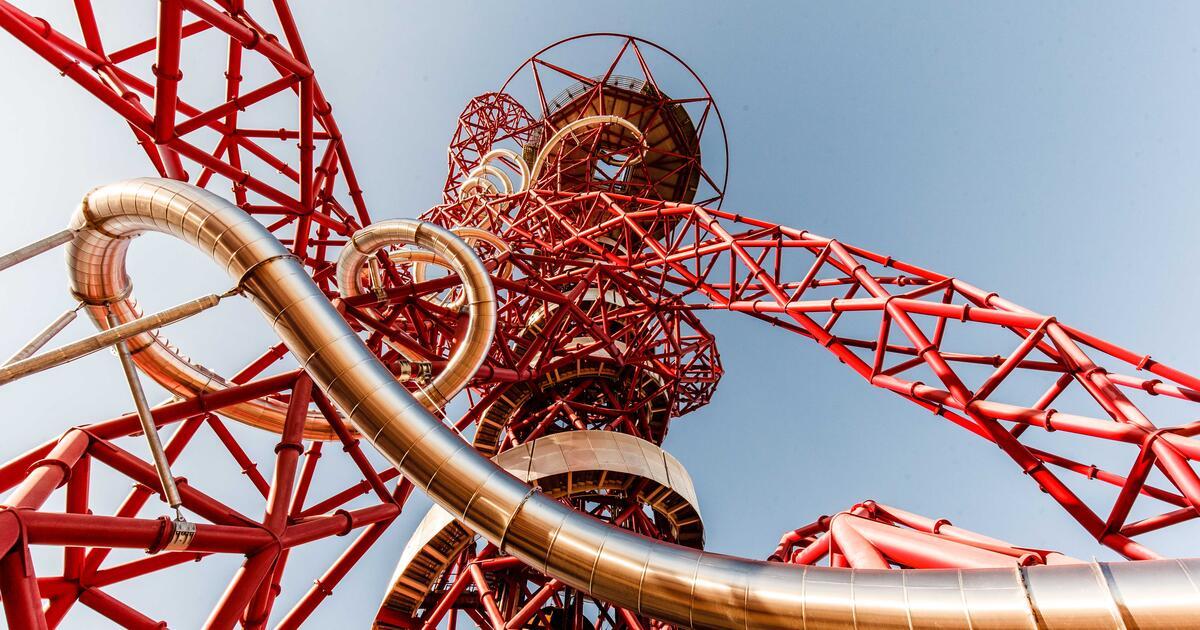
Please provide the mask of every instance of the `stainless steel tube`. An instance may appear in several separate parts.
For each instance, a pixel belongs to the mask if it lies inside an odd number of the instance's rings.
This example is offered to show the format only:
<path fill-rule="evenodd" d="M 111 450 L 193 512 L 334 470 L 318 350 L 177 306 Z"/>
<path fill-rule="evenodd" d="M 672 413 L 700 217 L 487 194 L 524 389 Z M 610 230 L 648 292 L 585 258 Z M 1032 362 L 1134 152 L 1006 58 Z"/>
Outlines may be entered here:
<path fill-rule="evenodd" d="M 121 324 L 130 324 L 142 318 L 142 312 L 133 294 L 133 284 L 124 271 L 125 254 L 137 230 L 118 237 L 108 228 L 88 223 L 94 214 L 87 207 L 90 196 L 75 214 L 69 230 L 74 236 L 66 251 L 71 289 L 76 298 L 85 303 L 88 315 L 100 330 L 110 327 L 106 316 L 111 312 Z M 135 362 L 145 375 L 169 391 L 181 397 L 190 397 L 227 388 L 231 384 L 217 372 L 186 356 L 159 333 L 153 330 L 156 326 L 125 340 Z M 287 411 L 286 403 L 268 398 L 262 398 L 223 408 L 220 413 L 237 421 L 276 432 L 281 431 Z M 314 411 L 307 417 L 304 436 L 310 439 L 337 439 L 335 434 L 320 414 Z M 153 231 L 167 231 L 163 202 L 145 200 L 142 210 Z M 203 226 L 187 225 L 188 230 L 198 234 Z"/>
<path fill-rule="evenodd" d="M 615 115 L 594 115 L 575 120 L 563 126 L 547 141 L 537 156 L 526 180 L 524 190 L 533 186 L 541 175 L 541 171 L 549 157 L 550 153 L 569 135 L 573 135 L 576 130 L 581 128 L 611 124 L 617 124 L 634 134 L 644 149 L 646 148 L 644 135 L 640 129 L 630 121 Z M 641 156 L 632 156 L 622 163 L 622 167 L 631 167 L 641 160 Z"/>
<path fill-rule="evenodd" d="M 485 243 L 497 252 L 495 256 L 498 266 L 494 273 L 499 278 L 510 279 L 513 269 L 512 263 L 507 261 L 510 251 L 508 244 L 493 233 L 471 226 L 456 226 L 449 231 L 461 239 L 468 245 L 473 247 L 478 243 Z M 395 263 L 412 263 L 412 277 L 414 282 L 421 283 L 428 279 L 427 266 L 431 264 L 450 269 L 448 261 L 438 255 L 418 250 L 400 249 L 389 253 L 390 260 Z M 466 296 L 465 291 L 452 299 L 444 299 L 434 296 L 428 298 L 430 302 L 451 309 L 459 309 L 465 304 Z M 367 230 L 375 226 L 368 226 Z"/>
<path fill-rule="evenodd" d="M 111 244 L 148 229 L 169 233 L 201 249 L 238 281 L 320 388 L 332 398 L 376 447 L 443 508 L 502 549 L 563 582 L 618 605 L 681 625 L 726 628 L 910 628 L 914 627 L 1013 628 L 1179 628 L 1200 626 L 1200 562 L 1196 559 L 1044 566 L 1015 569 L 877 571 L 795 566 L 742 559 L 657 542 L 600 522 L 541 495 L 479 454 L 419 404 L 372 354 L 331 305 L 299 264 L 265 228 L 231 204 L 211 193 L 173 180 L 141 179 L 105 186 L 90 193 L 75 222 L 86 230 L 78 237 L 102 252 L 117 246 L 122 254 L 87 259 L 107 275 L 124 274 L 123 247 Z"/>
<path fill-rule="evenodd" d="M 414 245 L 426 249 L 433 255 L 431 259 L 445 265 L 460 276 L 464 289 L 462 306 L 467 309 L 468 325 L 463 340 L 453 351 L 445 367 L 430 384 L 416 393 L 416 398 L 421 405 L 432 410 L 441 408 L 469 382 L 482 364 L 491 345 L 496 325 L 496 306 L 494 290 L 486 269 L 469 245 L 449 230 L 431 223 L 407 219 L 398 219 L 375 223 L 356 232 L 339 257 L 336 275 L 342 295 L 350 296 L 360 294 L 359 274 L 363 264 L 381 248 L 397 244 Z"/>
<path fill-rule="evenodd" d="M 513 190 L 522 191 L 526 189 L 529 178 L 529 166 L 521 156 L 508 149 L 499 148 L 490 150 L 479 159 L 479 166 L 485 166 L 498 159 L 505 158 L 509 160 L 517 169 L 521 178 L 520 185 Z"/>

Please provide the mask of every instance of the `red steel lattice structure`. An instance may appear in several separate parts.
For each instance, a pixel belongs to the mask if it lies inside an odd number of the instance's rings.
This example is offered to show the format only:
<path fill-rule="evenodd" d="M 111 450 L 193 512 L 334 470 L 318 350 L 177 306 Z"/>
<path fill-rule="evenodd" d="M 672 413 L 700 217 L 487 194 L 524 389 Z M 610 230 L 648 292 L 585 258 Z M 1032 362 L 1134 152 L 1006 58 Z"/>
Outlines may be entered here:
<path fill-rule="evenodd" d="M 995 444 L 1099 542 L 1132 560 L 1159 557 L 1136 537 L 1197 517 L 1200 484 L 1193 462 L 1200 452 L 1200 425 L 1153 419 L 1142 402 L 1149 395 L 1200 403 L 1200 379 L 948 276 L 825 237 L 721 210 L 725 176 L 707 171 L 725 149 L 719 114 L 707 90 L 687 67 L 660 86 L 653 60 L 682 63 L 647 41 L 609 35 L 616 55 L 590 71 L 564 67 L 544 48 L 498 90 L 471 100 L 450 143 L 445 202 L 422 217 L 447 228 L 484 230 L 499 240 L 468 240 L 488 266 L 498 305 L 495 338 L 471 384 L 469 410 L 451 423 L 488 456 L 514 452 L 571 434 L 619 433 L 657 450 L 674 418 L 707 404 L 722 373 L 715 343 L 698 318 L 707 309 L 739 312 L 814 340 L 873 386 L 889 390 Z M 288 350 L 279 343 L 213 391 L 198 392 L 151 410 L 155 425 L 179 424 L 164 450 L 173 462 L 200 430 L 212 432 L 263 499 L 262 517 L 243 513 L 192 483 L 178 480 L 183 509 L 196 521 L 194 537 L 180 550 L 176 521 L 139 516 L 160 490 L 154 464 L 129 453 L 117 440 L 142 432 L 137 413 L 75 429 L 0 467 L 0 488 L 12 490 L 0 515 L 0 595 L 10 627 L 54 627 L 79 603 L 126 627 L 156 627 L 160 622 L 104 591 L 109 586 L 219 553 L 247 556 L 207 621 L 213 627 L 263 627 L 271 617 L 291 549 L 356 530 L 358 536 L 279 623 L 293 628 L 308 618 L 400 513 L 413 487 L 395 468 L 375 469 L 349 425 L 302 370 L 263 376 Z M 376 254 L 355 292 L 336 285 L 336 255 L 352 236 L 371 222 L 345 146 L 285 1 L 274 1 L 267 28 L 236 1 L 163 0 L 155 34 L 138 44 L 107 52 L 89 1 L 76 1 L 81 43 L 7 2 L 0 2 L 0 26 L 125 119 L 158 175 L 206 186 L 225 179 L 237 206 L 261 218 L 302 263 L 374 353 L 414 390 L 425 385 L 413 372 L 441 373 L 463 339 L 460 278 L 426 274 L 434 259 Z M 470 544 L 464 531 L 403 606 L 387 599 L 377 622 L 384 627 L 426 627 L 463 616 L 482 627 L 645 627 L 663 624 L 636 611 L 603 602 L 529 568 L 491 544 Z M 784 537 L 772 561 L 880 569 L 1026 565 L 1072 562 L 1057 553 L 1022 548 L 867 501 Z M 558 487 L 556 499 L 624 528 L 657 538 L 700 546 L 684 516 L 697 509 L 684 488 L 661 484 L 647 468 L 610 474 L 605 467 L 592 485 Z M 215 34 L 226 48 L 225 92 L 207 109 L 180 99 L 182 42 Z M 283 409 L 277 448 L 269 479 L 221 418 L 231 406 L 267 399 Z M 1111 470 L 1077 461 L 1031 438 L 1051 431 L 1079 442 L 1088 438 L 1128 445 L 1127 468 Z M 308 497 L 324 440 L 337 441 L 363 478 L 318 501 Z M 132 479 L 136 487 L 111 517 L 90 513 L 90 471 L 100 464 Z M 277 129 L 244 128 L 245 111 L 287 98 L 296 112 Z M 31 561 L 30 544 L 63 548 L 62 575 L 40 575 Z M 1067 474 L 1114 486 L 1112 501 L 1089 504 L 1065 480 Z M 118 565 L 104 562 L 116 548 L 146 549 L 154 555 Z M 278 75 L 251 87 L 243 75 L 255 64 Z M 1129 522 L 1135 503 L 1163 505 L 1157 515 Z M 58 487 L 66 487 L 63 513 L 43 509 Z M 528 480 L 548 489 L 581 471 Z M 352 509 L 342 507 L 366 494 L 374 504 Z"/>

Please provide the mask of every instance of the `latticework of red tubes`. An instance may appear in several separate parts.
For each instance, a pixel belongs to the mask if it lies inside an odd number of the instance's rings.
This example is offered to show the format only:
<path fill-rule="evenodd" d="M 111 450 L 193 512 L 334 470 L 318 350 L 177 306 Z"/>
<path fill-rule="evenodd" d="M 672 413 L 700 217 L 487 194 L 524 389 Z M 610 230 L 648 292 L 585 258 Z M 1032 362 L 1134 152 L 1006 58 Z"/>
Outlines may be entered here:
<path fill-rule="evenodd" d="M 827 561 L 831 566 L 871 569 L 912 568 L 921 569 L 1006 567 L 1081 562 L 1056 552 L 1020 547 L 955 526 L 946 519 L 932 519 L 867 500 L 833 516 L 824 516 L 812 523 L 784 535 L 769 560 L 810 566 Z"/>
<path fill-rule="evenodd" d="M 468 411 L 447 421 L 490 457 L 581 431 L 623 433 L 657 450 L 674 419 L 708 403 L 723 372 L 715 342 L 700 320 L 705 310 L 735 311 L 814 340 L 871 385 L 886 389 L 994 444 L 1101 544 L 1132 560 L 1158 557 L 1138 536 L 1196 518 L 1200 497 L 1198 422 L 1179 424 L 1200 400 L 1200 379 L 962 281 L 834 239 L 723 211 L 725 132 L 711 95 L 679 59 L 647 41 L 625 36 L 597 36 L 612 43 L 613 55 L 585 69 L 563 67 L 550 47 L 531 57 L 499 90 L 474 98 L 459 117 L 450 145 L 444 203 L 421 217 L 448 228 L 485 230 L 497 240 L 470 240 L 492 275 L 499 308 L 495 339 L 468 392 Z M 178 479 L 183 509 L 195 523 L 195 536 L 179 549 L 174 522 L 162 515 L 155 465 L 122 445 L 142 433 L 135 414 L 79 426 L 0 466 L 0 489 L 10 492 L 0 512 L 0 596 L 10 628 L 55 627 L 82 605 L 125 627 L 159 627 L 163 621 L 108 593 L 109 587 L 222 553 L 246 558 L 206 620 L 213 627 L 297 627 L 325 602 L 403 509 L 413 487 L 393 468 L 375 469 L 355 434 L 302 370 L 264 376 L 287 352 L 279 343 L 228 379 L 231 387 L 163 404 L 151 410 L 157 427 L 176 425 L 164 451 L 175 462 L 201 431 L 215 435 L 237 467 L 250 482 L 240 491 Z M 162 0 L 156 31 L 134 45 L 109 51 L 88 0 L 77 0 L 80 40 L 6 2 L 0 2 L 0 27 L 125 119 L 158 175 L 224 191 L 284 242 L 384 364 L 415 388 L 414 365 L 438 374 L 463 332 L 459 278 L 378 254 L 379 277 L 352 298 L 340 294 L 333 275 L 337 252 L 371 219 L 330 105 L 316 80 L 286 1 L 276 0 L 267 15 L 250 16 L 239 1 Z M 444 529 L 440 540 L 453 541 L 420 584 L 339 595 L 383 600 L 378 626 L 411 628 L 468 622 L 492 628 L 644 628 L 663 624 L 567 587 L 463 532 Z M 771 561 L 884 569 L 1028 565 L 1072 561 L 1057 553 L 1018 546 L 869 501 L 785 535 Z M 566 504 L 646 536 L 697 546 L 704 540 L 686 490 L 658 484 L 650 477 L 588 469 L 533 480 Z M 230 405 L 266 397 L 288 405 L 272 462 L 254 461 L 221 414 Z M 275 609 L 290 552 L 304 545 L 349 533 L 353 541 L 288 611 Z M 221 93 L 207 109 L 180 99 L 182 41 L 199 37 L 228 58 Z M 99 466 L 133 480 L 134 488 L 111 515 L 94 514 L 88 491 Z M 359 475 L 325 497 L 311 493 L 321 457 L 346 457 Z M 247 110 L 279 97 L 293 100 L 298 114 L 272 128 L 243 126 Z M 1128 458 L 1115 469 L 1079 461 L 1091 439 L 1127 445 Z M 1075 477 L 1113 488 L 1108 501 L 1085 500 L 1064 480 Z M 62 549 L 61 572 L 35 566 L 31 545 Z M 224 495 L 245 490 L 262 496 L 261 512 L 238 511 Z M 327 422 L 329 443 L 304 438 L 305 423 L 313 409 Z M 1145 411 L 1150 396 L 1176 400 L 1179 413 Z M 113 549 L 147 549 L 144 559 L 112 563 Z M 63 512 L 46 509 L 54 493 L 63 493 Z M 672 83 L 656 71 L 676 63 Z M 1132 521 L 1134 506 L 1155 515 Z"/>

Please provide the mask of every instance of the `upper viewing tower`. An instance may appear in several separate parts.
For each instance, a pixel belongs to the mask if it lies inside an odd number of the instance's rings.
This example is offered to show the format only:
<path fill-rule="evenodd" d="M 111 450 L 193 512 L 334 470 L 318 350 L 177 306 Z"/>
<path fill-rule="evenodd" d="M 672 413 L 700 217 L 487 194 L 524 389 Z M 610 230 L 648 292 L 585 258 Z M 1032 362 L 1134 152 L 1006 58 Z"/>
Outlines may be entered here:
<path fill-rule="evenodd" d="M 105 420 L 64 418 L 40 444 L 12 446 L 0 476 L 0 599 L 8 628 L 90 627 L 102 619 L 122 627 L 292 628 L 355 620 L 385 629 L 456 628 L 575 630 L 670 628 L 1200 628 L 1200 559 L 1164 559 L 1161 533 L 1195 526 L 1200 512 L 1200 377 L 944 273 L 843 241 L 724 208 L 730 160 L 724 121 L 705 82 L 675 54 L 640 37 L 605 33 L 574 36 L 535 52 L 504 80 L 478 77 L 482 92 L 452 119 L 442 200 L 415 219 L 374 220 L 344 137 L 286 0 L 252 11 L 239 0 L 159 0 L 153 30 L 131 38 L 125 2 L 106 12 L 77 0 L 45 19 L 0 0 L 0 27 L 35 55 L 118 115 L 147 161 L 145 171 L 83 191 L 54 233 L 0 257 L 0 271 L 60 247 L 66 252 L 65 291 L 15 295 L 14 300 L 57 299 L 62 312 L 0 366 L 0 385 L 11 404 L 10 422 L 56 417 L 63 404 L 131 405 L 133 411 Z M 725 369 L 706 319 L 713 310 L 773 326 L 861 380 L 987 444 L 1117 562 L 1102 562 L 1005 541 L 863 497 L 846 497 L 840 512 L 818 516 L 805 488 L 829 486 L 881 449 L 902 449 L 875 436 L 845 435 L 857 454 L 820 475 L 755 476 L 751 452 L 746 470 L 719 469 L 722 484 L 772 487 L 810 522 L 763 544 L 758 560 L 706 551 L 705 489 L 667 448 L 678 421 L 712 402 Z M 197 250 L 229 279 L 225 288 L 154 313 L 128 252 L 150 231 Z M 266 320 L 262 340 L 234 344 L 228 328 L 172 344 L 164 329 L 240 298 Z M 387 576 L 353 574 L 404 513 L 416 491 L 433 500 Z M 841 420 L 815 414 L 812 393 L 758 387 L 792 413 L 778 440 L 813 442 Z M 718 418 L 711 444 L 727 450 L 729 433 L 763 429 L 747 411 Z M 103 369 L 119 375 L 122 388 L 80 388 Z M 193 283 L 166 259 L 161 268 L 177 287 Z M 804 380 L 819 361 L 806 359 L 787 375 Z M 1006 505 L 1012 514 L 1035 518 L 1037 505 Z M 1030 281 L 1068 282 L 1071 269 Z M 103 27 L 120 24 L 121 48 Z M 71 147 L 48 128 L 49 144 Z"/>

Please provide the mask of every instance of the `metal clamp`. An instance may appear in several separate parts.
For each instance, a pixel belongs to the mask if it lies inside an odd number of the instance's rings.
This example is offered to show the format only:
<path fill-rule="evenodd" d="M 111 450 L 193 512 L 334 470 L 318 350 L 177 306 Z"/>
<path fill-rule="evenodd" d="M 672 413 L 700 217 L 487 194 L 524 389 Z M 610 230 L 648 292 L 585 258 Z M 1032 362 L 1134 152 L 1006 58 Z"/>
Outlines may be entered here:
<path fill-rule="evenodd" d="M 397 379 L 403 382 L 410 381 L 414 381 L 419 385 L 427 385 L 433 378 L 432 367 L 432 363 L 419 361 L 402 361 L 398 363 L 398 370 Z"/>
<path fill-rule="evenodd" d="M 171 523 L 172 529 L 169 540 L 162 550 L 169 551 L 179 551 L 186 550 L 190 545 L 196 533 L 196 525 L 182 518 L 182 516 L 177 516 Z"/>

